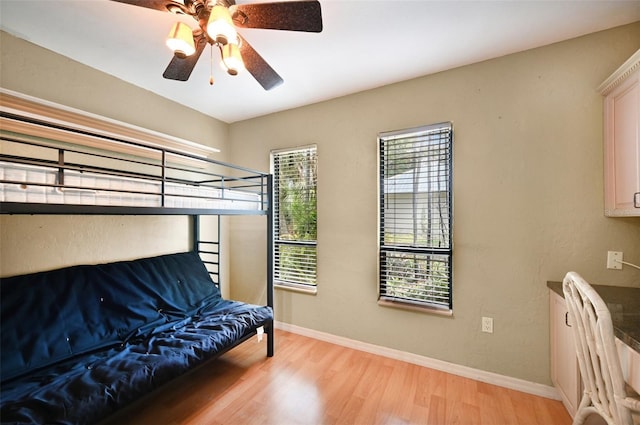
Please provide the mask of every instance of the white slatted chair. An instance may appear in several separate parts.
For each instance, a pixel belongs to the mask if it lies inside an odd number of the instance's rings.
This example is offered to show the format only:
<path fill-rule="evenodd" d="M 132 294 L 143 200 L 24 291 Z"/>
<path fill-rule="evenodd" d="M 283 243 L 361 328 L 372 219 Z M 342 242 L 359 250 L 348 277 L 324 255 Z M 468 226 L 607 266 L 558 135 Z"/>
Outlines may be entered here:
<path fill-rule="evenodd" d="M 577 353 L 578 361 L 583 381 L 584 391 L 582 399 L 573 421 L 574 425 L 583 424 L 587 417 L 593 413 L 600 415 L 609 425 L 632 425 L 640 422 L 640 398 L 625 383 L 615 344 L 611 315 L 605 303 L 597 293 L 581 276 L 574 272 L 570 272 L 564 277 L 563 290 L 571 321 Z"/>

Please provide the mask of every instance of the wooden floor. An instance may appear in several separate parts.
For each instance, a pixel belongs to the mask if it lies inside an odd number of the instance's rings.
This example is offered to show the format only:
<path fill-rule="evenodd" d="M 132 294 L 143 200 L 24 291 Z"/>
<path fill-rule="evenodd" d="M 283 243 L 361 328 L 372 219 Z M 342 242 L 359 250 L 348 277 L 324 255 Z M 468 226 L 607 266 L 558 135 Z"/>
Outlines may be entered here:
<path fill-rule="evenodd" d="M 216 360 L 177 380 L 108 420 L 105 425 L 140 424 L 283 425 L 306 424 L 316 425 L 327 424 L 456 424 L 469 425 L 514 424 L 569 425 L 571 419 L 560 402 L 502 388 L 419 366 L 370 354 L 282 331 L 276 331 L 276 356 L 266 359 L 266 342 L 248 341 Z"/>

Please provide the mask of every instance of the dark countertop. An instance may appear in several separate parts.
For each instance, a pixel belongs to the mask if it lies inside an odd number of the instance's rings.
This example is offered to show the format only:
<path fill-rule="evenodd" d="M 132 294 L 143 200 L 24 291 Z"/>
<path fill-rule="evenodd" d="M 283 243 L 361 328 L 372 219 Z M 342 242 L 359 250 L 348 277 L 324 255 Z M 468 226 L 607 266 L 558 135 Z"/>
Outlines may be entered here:
<path fill-rule="evenodd" d="M 640 353 L 640 288 L 597 285 L 591 285 L 601 297 L 607 305 L 611 314 L 613 323 L 615 336 L 636 351 Z M 547 284 L 548 288 L 563 297 L 562 283 L 549 281 Z"/>

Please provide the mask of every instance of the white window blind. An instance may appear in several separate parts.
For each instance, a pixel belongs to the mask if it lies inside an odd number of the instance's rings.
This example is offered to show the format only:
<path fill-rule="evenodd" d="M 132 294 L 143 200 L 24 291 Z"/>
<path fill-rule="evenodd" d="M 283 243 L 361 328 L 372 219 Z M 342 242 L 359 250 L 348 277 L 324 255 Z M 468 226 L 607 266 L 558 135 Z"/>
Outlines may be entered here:
<path fill-rule="evenodd" d="M 452 152 L 453 130 L 450 122 L 402 131 L 383 133 L 379 134 L 380 162 L 380 233 L 379 237 L 380 251 L 380 284 L 379 291 L 381 300 L 428 306 L 452 310 L 452 202 Z"/>
<path fill-rule="evenodd" d="M 296 149 L 271 152 L 271 170 L 274 177 L 273 189 L 274 215 L 274 280 L 276 284 L 287 285 L 300 285 L 316 287 L 317 253 L 317 148 L 313 146 Z"/>

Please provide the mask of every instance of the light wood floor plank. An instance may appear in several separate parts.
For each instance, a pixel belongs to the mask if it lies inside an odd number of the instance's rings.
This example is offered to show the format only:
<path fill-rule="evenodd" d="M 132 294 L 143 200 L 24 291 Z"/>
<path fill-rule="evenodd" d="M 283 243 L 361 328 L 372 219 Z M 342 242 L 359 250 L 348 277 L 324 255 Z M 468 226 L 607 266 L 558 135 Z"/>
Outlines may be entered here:
<path fill-rule="evenodd" d="M 352 425 L 400 424 L 437 425 L 443 424 L 480 425 L 570 425 L 571 419 L 560 402 L 530 395 L 415 365 L 366 353 L 279 330 L 276 334 L 276 355 L 267 359 L 265 342 L 248 341 L 221 357 L 180 378 L 105 421 L 102 425 L 153 424 L 182 425 L 323 425 L 343 424 Z"/>

